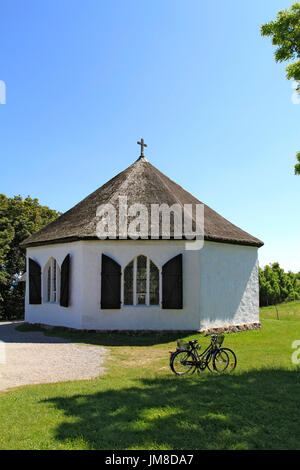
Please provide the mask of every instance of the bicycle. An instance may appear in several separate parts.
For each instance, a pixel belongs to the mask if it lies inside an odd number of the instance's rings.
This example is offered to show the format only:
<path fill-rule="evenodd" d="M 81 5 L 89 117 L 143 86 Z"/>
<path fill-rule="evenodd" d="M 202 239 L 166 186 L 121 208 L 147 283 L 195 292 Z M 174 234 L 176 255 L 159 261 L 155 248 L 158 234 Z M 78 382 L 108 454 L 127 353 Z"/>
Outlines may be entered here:
<path fill-rule="evenodd" d="M 170 369 L 177 375 L 184 375 L 188 374 L 192 375 L 197 370 L 198 373 L 207 368 L 211 372 L 216 372 L 220 373 L 225 372 L 231 372 L 235 369 L 237 362 L 235 353 L 231 349 L 221 347 L 224 340 L 224 335 L 216 334 L 211 335 L 211 344 L 200 354 L 199 352 L 202 346 L 198 344 L 198 340 L 192 340 L 187 343 L 180 340 L 177 343 L 177 349 L 174 353 L 170 351 Z"/>

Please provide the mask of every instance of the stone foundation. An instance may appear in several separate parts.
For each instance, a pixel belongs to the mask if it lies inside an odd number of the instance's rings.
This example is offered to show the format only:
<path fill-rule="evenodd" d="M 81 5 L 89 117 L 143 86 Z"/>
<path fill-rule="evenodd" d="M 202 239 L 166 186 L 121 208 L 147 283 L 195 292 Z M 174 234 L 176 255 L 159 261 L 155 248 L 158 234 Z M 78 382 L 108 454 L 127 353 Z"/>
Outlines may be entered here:
<path fill-rule="evenodd" d="M 229 326 L 214 328 L 203 330 L 198 331 L 207 335 L 211 334 L 228 333 L 232 333 L 251 330 L 256 330 L 261 328 L 261 323 L 253 323 L 249 324 L 235 325 Z"/>
<path fill-rule="evenodd" d="M 37 326 L 48 330 L 57 329 L 64 331 L 76 332 L 97 333 L 105 333 L 110 334 L 115 333 L 127 335 L 157 334 L 159 335 L 168 334 L 194 334 L 198 333 L 206 335 L 225 333 L 233 333 L 251 330 L 257 330 L 261 328 L 261 323 L 256 323 L 237 325 L 233 325 L 221 327 L 207 329 L 201 330 L 97 330 L 77 329 L 68 327 L 52 325 L 48 325 L 40 323 L 29 323 L 27 322 L 24 324 Z"/>

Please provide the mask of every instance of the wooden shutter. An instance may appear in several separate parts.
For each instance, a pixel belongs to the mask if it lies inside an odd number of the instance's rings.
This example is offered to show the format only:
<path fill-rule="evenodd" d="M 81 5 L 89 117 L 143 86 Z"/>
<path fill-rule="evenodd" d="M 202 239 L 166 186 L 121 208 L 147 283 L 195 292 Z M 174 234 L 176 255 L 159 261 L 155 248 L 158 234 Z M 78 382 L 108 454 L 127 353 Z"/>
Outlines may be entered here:
<path fill-rule="evenodd" d="M 64 307 L 68 307 L 69 306 L 69 302 L 70 280 L 70 254 L 68 254 L 65 258 L 62 264 L 61 269 L 61 274 L 60 295 L 60 305 Z"/>
<path fill-rule="evenodd" d="M 163 266 L 162 271 L 162 309 L 183 309 L 183 300 L 182 277 L 182 254 L 180 254 L 170 260 Z"/>
<path fill-rule="evenodd" d="M 29 259 L 29 304 L 41 304 L 41 268 L 39 264 L 30 258 Z"/>
<path fill-rule="evenodd" d="M 101 284 L 101 309 L 121 309 L 121 266 L 111 258 L 103 254 L 102 255 L 102 261 Z"/>

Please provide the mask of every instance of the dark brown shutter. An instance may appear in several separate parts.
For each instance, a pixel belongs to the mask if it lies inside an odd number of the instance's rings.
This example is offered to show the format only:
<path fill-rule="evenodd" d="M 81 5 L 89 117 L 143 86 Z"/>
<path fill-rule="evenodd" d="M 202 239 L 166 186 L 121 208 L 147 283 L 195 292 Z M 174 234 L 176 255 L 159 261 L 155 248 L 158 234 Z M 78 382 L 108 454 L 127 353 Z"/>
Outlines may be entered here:
<path fill-rule="evenodd" d="M 30 258 L 29 259 L 29 304 L 41 304 L 41 268 L 39 264 Z"/>
<path fill-rule="evenodd" d="M 102 255 L 102 261 L 101 284 L 101 309 L 120 309 L 121 305 L 121 266 L 111 258 L 103 254 Z"/>
<path fill-rule="evenodd" d="M 65 258 L 62 264 L 61 269 L 61 275 L 60 296 L 60 305 L 64 307 L 68 307 L 69 306 L 70 276 L 70 255 L 68 254 Z"/>
<path fill-rule="evenodd" d="M 183 307 L 182 270 L 182 254 L 180 254 L 170 260 L 163 266 L 162 271 L 162 309 L 182 309 Z"/>

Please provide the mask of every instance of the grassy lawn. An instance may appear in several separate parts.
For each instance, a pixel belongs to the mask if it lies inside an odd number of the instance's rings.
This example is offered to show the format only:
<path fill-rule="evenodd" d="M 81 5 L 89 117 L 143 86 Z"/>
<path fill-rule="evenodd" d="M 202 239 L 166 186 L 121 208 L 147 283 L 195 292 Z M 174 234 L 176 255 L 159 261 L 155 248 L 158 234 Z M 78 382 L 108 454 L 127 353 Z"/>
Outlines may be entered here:
<path fill-rule="evenodd" d="M 279 304 L 276 306 L 264 307 L 261 310 L 261 315 L 266 319 L 277 319 L 276 307 L 278 311 L 279 319 L 290 320 L 294 321 L 295 320 L 300 320 L 300 301 L 294 301 L 296 302 L 291 302 Z"/>
<path fill-rule="evenodd" d="M 194 449 L 300 449 L 299 390 L 299 367 L 292 364 L 292 342 L 300 339 L 300 301 L 280 307 L 278 322 L 275 307 L 261 309 L 262 330 L 226 334 L 224 345 L 233 349 L 237 353 L 238 365 L 233 375 L 212 375 L 208 371 L 191 377 L 176 377 L 169 371 L 169 350 L 175 349 L 178 335 L 132 335 L 77 333 L 54 331 L 45 333 L 65 337 L 79 343 L 99 345 L 109 348 L 110 354 L 105 364 L 107 369 L 105 375 L 93 380 L 21 387 L 12 391 L 0 394 L 0 449 Z M 197 335 L 202 346 L 208 345 L 209 338 Z M 186 338 L 197 338 L 195 334 Z"/>

